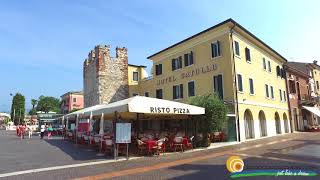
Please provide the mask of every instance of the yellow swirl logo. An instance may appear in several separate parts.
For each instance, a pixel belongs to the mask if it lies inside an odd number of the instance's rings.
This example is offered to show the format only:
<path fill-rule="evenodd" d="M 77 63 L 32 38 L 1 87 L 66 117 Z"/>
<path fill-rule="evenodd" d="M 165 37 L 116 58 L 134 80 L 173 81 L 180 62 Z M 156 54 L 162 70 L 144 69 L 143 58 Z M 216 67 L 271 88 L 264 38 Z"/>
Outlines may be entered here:
<path fill-rule="evenodd" d="M 242 159 L 238 156 L 232 156 L 228 158 L 226 164 L 226 168 L 227 168 L 229 172 L 233 173 L 238 172 L 242 172 L 244 167 L 244 163 Z"/>

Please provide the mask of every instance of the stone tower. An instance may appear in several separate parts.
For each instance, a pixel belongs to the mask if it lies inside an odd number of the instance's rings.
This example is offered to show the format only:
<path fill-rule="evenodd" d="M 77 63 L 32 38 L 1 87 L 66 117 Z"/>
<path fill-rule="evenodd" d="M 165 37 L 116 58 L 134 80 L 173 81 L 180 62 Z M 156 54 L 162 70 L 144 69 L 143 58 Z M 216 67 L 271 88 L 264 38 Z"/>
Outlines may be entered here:
<path fill-rule="evenodd" d="M 98 45 L 88 54 L 88 58 L 84 62 L 83 66 L 84 94 L 84 107 L 88 107 L 99 104 L 115 102 L 129 97 L 128 74 L 128 59 L 127 50 L 125 47 L 121 48 L 117 47 L 116 50 L 116 57 L 110 57 L 110 46 L 104 45 Z"/>

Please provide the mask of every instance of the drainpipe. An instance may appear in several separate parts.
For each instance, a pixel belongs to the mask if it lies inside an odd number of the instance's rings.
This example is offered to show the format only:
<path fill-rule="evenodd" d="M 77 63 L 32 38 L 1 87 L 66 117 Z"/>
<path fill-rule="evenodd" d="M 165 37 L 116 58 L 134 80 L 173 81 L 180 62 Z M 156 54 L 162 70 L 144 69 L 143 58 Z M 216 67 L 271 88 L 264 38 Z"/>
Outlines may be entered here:
<path fill-rule="evenodd" d="M 238 96 L 237 81 L 236 77 L 237 77 L 236 73 L 235 56 L 234 51 L 233 34 L 233 30 L 236 25 L 236 23 L 233 23 L 233 25 L 230 30 L 231 47 L 232 53 L 233 68 L 234 74 L 234 82 L 235 98 L 235 113 L 237 129 L 237 141 L 241 142 L 240 141 L 240 128 L 239 117 L 239 113 Z"/>

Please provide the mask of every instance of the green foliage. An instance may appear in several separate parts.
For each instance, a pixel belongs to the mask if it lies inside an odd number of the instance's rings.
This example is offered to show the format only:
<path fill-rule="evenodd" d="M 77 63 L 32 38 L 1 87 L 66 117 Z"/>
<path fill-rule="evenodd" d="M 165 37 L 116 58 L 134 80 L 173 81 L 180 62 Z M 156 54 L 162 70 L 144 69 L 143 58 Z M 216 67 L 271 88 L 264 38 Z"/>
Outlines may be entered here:
<path fill-rule="evenodd" d="M 37 110 L 35 111 L 42 111 L 46 113 L 49 113 L 47 112 L 51 111 L 59 113 L 60 111 L 60 100 L 57 98 L 49 96 L 40 96 L 35 109 Z"/>
<path fill-rule="evenodd" d="M 16 93 L 14 97 L 13 97 L 11 109 L 11 118 L 16 125 L 24 122 L 25 110 L 25 98 L 22 94 L 18 93 Z"/>
<path fill-rule="evenodd" d="M 79 110 L 82 110 L 80 109 L 74 108 L 76 109 L 71 110 L 69 113 L 75 112 Z"/>
<path fill-rule="evenodd" d="M 197 121 L 198 123 L 199 132 L 202 133 L 207 144 L 207 134 L 210 133 L 217 131 L 221 131 L 225 125 L 227 118 L 227 112 L 228 110 L 224 103 L 218 96 L 210 94 L 207 95 L 191 97 L 188 101 L 189 104 L 205 108 L 205 115 L 200 117 L 199 121 Z"/>
<path fill-rule="evenodd" d="M 38 102 L 39 101 L 35 99 L 31 99 L 31 102 L 32 108 L 29 112 L 29 115 L 35 115 L 36 113 L 36 109 L 35 108 Z"/>
<path fill-rule="evenodd" d="M 4 124 L 7 125 L 8 125 L 9 122 L 11 122 L 11 119 L 8 117 L 7 116 L 4 120 Z"/>

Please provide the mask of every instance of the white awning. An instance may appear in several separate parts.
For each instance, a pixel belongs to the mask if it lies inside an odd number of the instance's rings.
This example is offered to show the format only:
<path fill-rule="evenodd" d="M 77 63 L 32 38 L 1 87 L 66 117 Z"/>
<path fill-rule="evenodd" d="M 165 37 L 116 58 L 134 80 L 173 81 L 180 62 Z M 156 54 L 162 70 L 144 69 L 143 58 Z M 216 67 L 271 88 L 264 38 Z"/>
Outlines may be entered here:
<path fill-rule="evenodd" d="M 119 113 L 126 112 L 139 113 L 158 114 L 156 115 L 165 114 L 190 115 L 198 115 L 205 114 L 205 109 L 201 107 L 191 105 L 167 100 L 160 99 L 141 96 L 135 96 L 130 98 L 112 103 L 103 105 L 98 105 L 100 106 L 88 109 L 83 109 L 85 115 L 90 115 L 91 111 L 93 116 L 104 114 L 110 114 L 116 111 Z"/>
<path fill-rule="evenodd" d="M 86 108 L 73 112 L 66 115 L 65 116 L 65 117 L 76 116 L 78 114 L 80 115 L 85 113 L 86 112 L 91 112 L 91 111 L 100 107 L 105 106 L 105 104 L 100 104 L 102 105 L 97 105 Z"/>
<path fill-rule="evenodd" d="M 302 106 L 303 108 L 307 110 L 320 117 L 320 109 L 317 107 L 306 106 Z"/>

